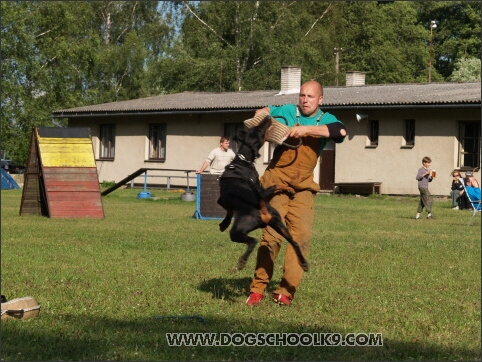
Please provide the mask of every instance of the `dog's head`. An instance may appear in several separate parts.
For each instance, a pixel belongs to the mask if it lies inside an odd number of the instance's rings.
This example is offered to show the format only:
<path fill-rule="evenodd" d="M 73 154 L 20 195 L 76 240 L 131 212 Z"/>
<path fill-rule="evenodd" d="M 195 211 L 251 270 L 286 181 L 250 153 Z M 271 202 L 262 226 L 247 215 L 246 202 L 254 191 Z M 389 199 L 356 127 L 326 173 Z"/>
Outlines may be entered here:
<path fill-rule="evenodd" d="M 252 159 L 249 160 L 253 162 L 255 158 L 259 157 L 259 150 L 267 139 L 268 131 L 271 126 L 273 121 L 271 117 L 267 114 L 259 124 L 247 130 L 239 130 L 233 140 L 240 142 L 238 153 L 242 153 L 248 159 L 249 155 L 243 153 L 243 146 L 247 146 L 252 152 Z"/>

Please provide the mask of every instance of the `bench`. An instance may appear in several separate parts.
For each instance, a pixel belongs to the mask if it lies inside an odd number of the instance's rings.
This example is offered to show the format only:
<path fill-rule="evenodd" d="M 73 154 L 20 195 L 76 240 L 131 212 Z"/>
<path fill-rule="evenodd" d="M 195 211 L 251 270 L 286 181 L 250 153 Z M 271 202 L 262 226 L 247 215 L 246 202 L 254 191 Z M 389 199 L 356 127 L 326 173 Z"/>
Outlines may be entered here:
<path fill-rule="evenodd" d="M 340 182 L 333 184 L 333 193 L 365 194 L 381 194 L 381 182 Z"/>

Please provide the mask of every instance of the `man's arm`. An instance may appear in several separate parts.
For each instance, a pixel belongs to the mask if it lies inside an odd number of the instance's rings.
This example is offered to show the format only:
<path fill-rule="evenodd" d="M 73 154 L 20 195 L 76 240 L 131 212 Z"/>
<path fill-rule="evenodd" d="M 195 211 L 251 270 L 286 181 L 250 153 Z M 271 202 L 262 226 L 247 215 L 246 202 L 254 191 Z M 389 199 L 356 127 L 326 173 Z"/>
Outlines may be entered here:
<path fill-rule="evenodd" d="M 202 173 L 207 167 L 208 167 L 209 163 L 208 161 L 205 161 L 199 170 L 196 170 L 196 174 Z"/>
<path fill-rule="evenodd" d="M 342 138 L 346 136 L 346 130 L 343 124 L 339 122 L 334 122 L 327 125 L 315 126 L 296 126 L 292 128 L 288 134 L 289 138 L 290 137 L 298 138 L 306 136 L 320 136 L 325 138 L 338 139 Z"/>

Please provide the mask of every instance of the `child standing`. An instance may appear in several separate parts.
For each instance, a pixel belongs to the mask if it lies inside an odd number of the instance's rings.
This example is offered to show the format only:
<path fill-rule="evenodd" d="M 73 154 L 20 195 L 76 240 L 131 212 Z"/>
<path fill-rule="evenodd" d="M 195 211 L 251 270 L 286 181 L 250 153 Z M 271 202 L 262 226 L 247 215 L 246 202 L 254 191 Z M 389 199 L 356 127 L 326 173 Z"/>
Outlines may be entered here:
<path fill-rule="evenodd" d="M 423 167 L 419 168 L 416 178 L 418 182 L 418 187 L 420 194 L 420 199 L 415 219 L 420 219 L 422 210 L 425 206 L 426 211 L 428 212 L 427 219 L 432 219 L 432 215 L 431 210 L 433 200 L 432 196 L 429 191 L 428 187 L 428 183 L 433 180 L 432 174 L 429 168 L 431 164 L 431 158 L 426 156 L 422 160 Z"/>

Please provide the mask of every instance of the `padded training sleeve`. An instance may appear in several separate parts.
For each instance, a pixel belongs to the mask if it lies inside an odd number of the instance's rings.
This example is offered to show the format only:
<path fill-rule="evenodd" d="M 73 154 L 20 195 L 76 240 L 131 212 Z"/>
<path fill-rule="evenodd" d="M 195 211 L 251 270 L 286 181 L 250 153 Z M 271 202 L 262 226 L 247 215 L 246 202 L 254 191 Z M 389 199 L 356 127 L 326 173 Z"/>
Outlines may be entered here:
<path fill-rule="evenodd" d="M 346 130 L 345 126 L 340 122 L 331 122 L 333 123 L 326 124 L 330 134 L 329 138 L 335 140 L 333 141 L 339 142 L 343 141 L 343 140 L 345 136 L 341 135 L 341 130 Z"/>

